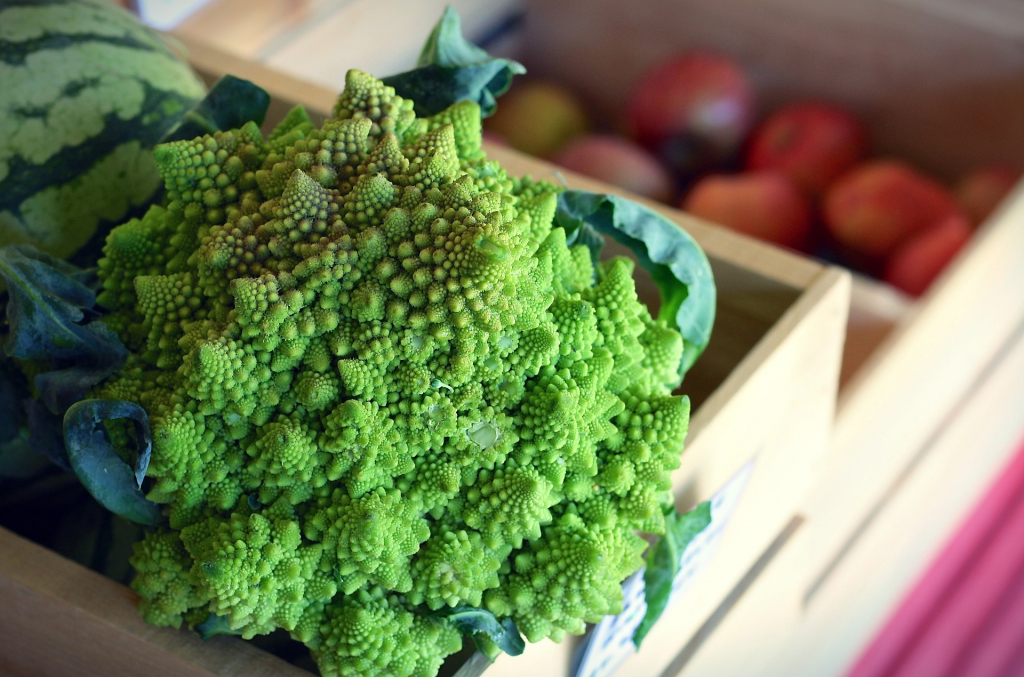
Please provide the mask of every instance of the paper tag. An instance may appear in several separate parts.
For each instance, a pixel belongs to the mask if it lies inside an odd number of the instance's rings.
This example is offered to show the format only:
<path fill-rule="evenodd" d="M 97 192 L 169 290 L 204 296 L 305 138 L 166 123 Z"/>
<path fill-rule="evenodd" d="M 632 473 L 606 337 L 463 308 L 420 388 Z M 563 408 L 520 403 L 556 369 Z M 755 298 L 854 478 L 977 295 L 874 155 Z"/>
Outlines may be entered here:
<path fill-rule="evenodd" d="M 581 650 L 583 652 L 575 671 L 575 677 L 610 677 L 629 656 L 636 652 L 631 638 L 644 616 L 647 608 L 644 596 L 643 568 L 624 581 L 623 586 L 624 599 L 622 612 L 614 616 L 607 616 L 594 627 Z M 747 484 L 754 467 L 753 458 L 737 472 L 711 499 L 711 523 L 688 544 L 681 556 L 681 567 L 674 581 L 668 607 L 679 602 L 687 589 L 711 560 Z"/>

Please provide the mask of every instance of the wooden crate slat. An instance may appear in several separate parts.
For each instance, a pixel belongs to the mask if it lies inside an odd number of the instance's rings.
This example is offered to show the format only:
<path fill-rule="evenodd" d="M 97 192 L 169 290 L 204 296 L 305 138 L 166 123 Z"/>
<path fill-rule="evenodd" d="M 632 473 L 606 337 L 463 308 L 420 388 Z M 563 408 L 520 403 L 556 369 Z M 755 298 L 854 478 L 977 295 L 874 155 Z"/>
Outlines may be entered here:
<path fill-rule="evenodd" d="M 973 662 L 974 668 L 960 668 L 965 675 L 999 677 L 987 665 L 1009 662 L 1020 647 L 1024 632 L 1016 632 L 1014 626 L 1024 619 L 1017 592 L 1024 589 L 1024 542 L 1019 535 L 1024 532 L 1024 444 L 1020 444 L 1013 458 L 955 534 L 910 593 L 901 601 L 899 610 L 880 627 L 867 650 L 861 655 L 846 677 L 907 677 L 920 667 L 926 655 L 928 673 L 937 676 L 949 673 L 956 663 Z M 998 630 L 1010 629 L 1008 636 Z M 1021 620 L 1014 624 L 1014 614 Z"/>
<path fill-rule="evenodd" d="M 1006 405 L 1024 402 L 1024 327 L 1009 339 L 940 435 L 920 451 L 914 470 L 866 525 L 851 548 L 838 561 L 810 600 L 806 564 L 817 538 L 810 528 L 818 516 L 805 506 L 808 523 L 770 565 L 690 663 L 678 674 L 682 677 L 708 677 L 740 673 L 752 677 L 841 677 L 911 583 L 919 576 L 950 533 L 1006 463 L 1024 430 L 1024 408 Z M 846 479 L 838 473 L 820 482 L 839 491 Z"/>
<path fill-rule="evenodd" d="M 137 596 L 127 588 L 0 527 L 0 674 L 16 677 L 61 677 L 72 674 L 85 677 L 142 674 L 152 677 L 212 677 L 216 675 L 236 675 L 240 677 L 299 677 L 308 674 L 234 637 L 215 637 L 205 643 L 194 633 L 147 625 L 135 608 Z"/>

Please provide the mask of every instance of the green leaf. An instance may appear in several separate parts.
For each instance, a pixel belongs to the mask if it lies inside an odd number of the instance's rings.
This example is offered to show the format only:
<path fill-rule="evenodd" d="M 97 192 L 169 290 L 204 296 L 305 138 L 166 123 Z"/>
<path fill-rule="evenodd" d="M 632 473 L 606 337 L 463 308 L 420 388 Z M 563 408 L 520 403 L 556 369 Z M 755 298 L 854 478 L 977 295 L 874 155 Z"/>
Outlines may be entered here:
<path fill-rule="evenodd" d="M 679 373 L 681 379 L 700 355 L 709 342 L 716 309 L 716 292 L 710 263 L 698 244 L 682 228 L 654 210 L 620 196 L 569 189 L 560 194 L 553 226 L 564 228 L 569 243 L 587 244 L 596 263 L 603 243 L 598 234 L 609 236 L 632 251 L 642 267 L 648 271 L 661 293 L 662 303 L 658 318 L 666 320 L 678 328 L 683 337 L 684 347 Z"/>
<path fill-rule="evenodd" d="M 416 114 L 421 117 L 437 114 L 458 101 L 472 100 L 480 105 L 482 117 L 489 117 L 496 108 L 496 98 L 506 92 L 511 85 L 513 76 L 525 73 L 525 68 L 516 61 L 492 57 L 484 50 L 467 41 L 462 34 L 460 16 L 450 5 L 431 33 L 417 61 L 418 68 L 382 79 L 385 84 L 395 88 L 398 95 L 414 101 Z"/>
<path fill-rule="evenodd" d="M 95 385 L 118 369 L 126 360 L 128 352 L 117 336 L 103 323 L 92 321 L 100 315 L 94 308 L 96 295 L 89 286 L 93 274 L 27 245 L 10 245 L 0 249 L 0 274 L 6 283 L 9 296 L 6 310 L 9 327 L 5 348 L 7 354 L 20 360 L 46 361 L 51 368 L 37 375 L 34 381 L 42 400 L 52 412 L 59 413 L 81 398 Z"/>
<path fill-rule="evenodd" d="M 651 548 L 647 555 L 644 576 L 645 588 L 646 614 L 632 636 L 634 645 L 639 649 L 643 640 L 665 609 L 671 595 L 673 583 L 680 569 L 682 555 L 690 541 L 711 523 L 711 503 L 705 501 L 689 512 L 680 515 L 672 505 L 665 507 L 666 531 Z"/>
<path fill-rule="evenodd" d="M 525 643 L 514 622 L 511 618 L 505 618 L 499 621 L 495 615 L 489 611 L 479 608 L 464 606 L 458 606 L 429 614 L 432 618 L 442 619 L 450 624 L 463 634 L 472 637 L 476 643 L 478 635 L 482 635 L 494 643 L 503 651 L 512 656 L 519 656 L 525 650 Z"/>
<path fill-rule="evenodd" d="M 163 143 L 179 140 L 190 140 L 203 135 L 223 130 L 238 129 L 251 120 L 259 125 L 264 121 L 270 102 L 270 96 L 266 91 L 249 81 L 230 75 L 224 75 L 217 81 L 204 98 L 185 114 L 179 125 L 167 133 L 159 142 Z"/>
<path fill-rule="evenodd" d="M 89 493 L 108 510 L 138 524 L 155 525 L 164 521 L 159 506 L 147 500 L 141 491 L 142 482 L 148 468 L 152 447 L 152 441 L 146 413 L 139 405 L 118 400 L 85 400 L 71 405 L 64 418 L 64 437 L 71 467 Z M 104 421 L 129 418 L 134 424 L 138 455 L 133 468 L 118 455 L 105 431 Z"/>
<path fill-rule="evenodd" d="M 218 635 L 241 635 L 241 630 L 231 630 L 227 617 L 217 615 L 211 612 L 206 620 L 193 626 L 193 630 L 197 632 L 204 641 Z"/>

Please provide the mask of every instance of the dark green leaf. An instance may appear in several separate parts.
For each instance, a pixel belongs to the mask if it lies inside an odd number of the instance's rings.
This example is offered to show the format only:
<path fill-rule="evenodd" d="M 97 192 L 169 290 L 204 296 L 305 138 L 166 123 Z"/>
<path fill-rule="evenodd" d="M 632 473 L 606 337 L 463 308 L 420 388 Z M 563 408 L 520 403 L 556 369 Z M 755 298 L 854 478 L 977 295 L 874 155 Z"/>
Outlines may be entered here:
<path fill-rule="evenodd" d="M 99 314 L 94 310 L 95 294 L 87 284 L 92 274 L 26 245 L 10 245 L 0 249 L 0 274 L 6 282 L 9 298 L 6 310 L 9 328 L 5 349 L 7 354 L 22 360 L 46 361 L 52 369 L 36 376 L 35 384 L 43 401 L 52 412 L 59 413 L 73 402 L 82 398 L 89 389 L 118 369 L 129 354 L 116 335 L 104 323 L 92 322 Z"/>
<path fill-rule="evenodd" d="M 222 130 L 238 129 L 250 120 L 262 125 L 270 102 L 270 96 L 266 91 L 249 81 L 229 75 L 224 75 L 217 81 L 204 98 L 191 110 L 185 114 L 180 124 L 163 137 L 159 143 L 181 140 L 188 140 L 207 134 Z"/>
<path fill-rule="evenodd" d="M 90 494 L 110 511 L 139 524 L 156 525 L 163 519 L 158 505 L 148 501 L 140 490 L 150 459 L 152 444 L 147 416 L 144 410 L 136 404 L 117 400 L 84 400 L 69 407 L 64 419 L 64 436 L 71 467 Z M 133 469 L 118 455 L 104 429 L 103 421 L 129 418 L 134 424 L 138 456 Z"/>
<path fill-rule="evenodd" d="M 102 322 L 95 322 L 90 325 L 93 334 L 99 338 L 99 344 L 104 352 L 94 353 L 90 359 L 35 375 L 34 384 L 39 392 L 41 401 L 53 412 L 63 412 L 73 403 L 83 398 L 96 385 L 117 370 L 124 361 L 123 345 L 117 335 Z"/>
<path fill-rule="evenodd" d="M 510 616 L 502 619 L 501 623 L 502 633 L 497 637 L 487 632 L 487 637 L 492 641 L 496 643 L 501 650 L 512 656 L 520 655 L 525 650 L 525 643 L 514 622 Z"/>
<path fill-rule="evenodd" d="M 438 619 L 444 619 L 462 634 L 473 638 L 478 635 L 483 635 L 493 642 L 503 651 L 512 656 L 520 655 L 525 648 L 525 643 L 514 622 L 511 618 L 506 618 L 500 621 L 488 610 L 465 606 L 460 606 L 435 612 L 430 615 Z"/>
<path fill-rule="evenodd" d="M 711 267 L 704 253 L 693 239 L 679 226 L 651 209 L 620 196 L 572 190 L 561 193 L 553 226 L 564 228 L 568 240 L 588 245 L 596 262 L 601 247 L 594 233 L 606 235 L 631 249 L 642 267 L 648 271 L 661 292 L 662 302 L 659 317 L 675 325 L 683 336 L 684 348 L 679 373 L 681 379 L 703 351 L 710 339 L 716 305 L 716 292 Z"/>
<path fill-rule="evenodd" d="M 211 613 L 206 620 L 195 625 L 192 629 L 198 633 L 203 640 L 207 640 L 218 635 L 240 635 L 242 630 L 235 630 L 231 629 L 227 618 Z"/>
<path fill-rule="evenodd" d="M 646 614 L 632 636 L 634 644 L 639 649 L 643 640 L 665 609 L 671 595 L 673 583 L 680 569 L 682 555 L 690 541 L 711 523 L 711 509 L 710 502 L 703 502 L 693 510 L 680 515 L 672 505 L 665 508 L 666 532 L 650 549 L 647 555 L 644 576 L 645 588 Z"/>
<path fill-rule="evenodd" d="M 81 324 L 95 304 L 95 294 L 85 283 L 88 279 L 88 273 L 28 245 L 10 245 L 0 249 L 0 273 L 6 283 L 10 296 L 7 308 L 7 317 L 10 329 L 5 346 L 6 354 L 25 360 L 75 359 L 80 357 L 95 337 L 90 334 L 90 328 Z"/>
<path fill-rule="evenodd" d="M 394 88 L 399 95 L 413 100 L 417 116 L 431 116 L 460 101 L 470 100 L 480 104 L 482 117 L 492 115 L 496 107 L 496 97 L 506 92 L 511 85 L 513 76 L 527 72 L 522 65 L 512 60 L 491 57 L 486 51 L 467 41 L 462 34 L 460 16 L 450 5 L 431 33 L 417 61 L 418 68 L 382 79 L 384 83 Z"/>

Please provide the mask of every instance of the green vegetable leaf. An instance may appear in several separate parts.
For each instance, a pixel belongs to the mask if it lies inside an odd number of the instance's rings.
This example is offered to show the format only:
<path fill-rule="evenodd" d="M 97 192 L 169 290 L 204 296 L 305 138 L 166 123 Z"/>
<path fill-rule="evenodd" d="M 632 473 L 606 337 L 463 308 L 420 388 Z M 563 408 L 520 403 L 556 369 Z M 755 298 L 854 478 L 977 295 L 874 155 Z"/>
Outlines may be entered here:
<path fill-rule="evenodd" d="M 648 271 L 661 293 L 662 303 L 658 318 L 667 320 L 678 328 L 683 337 L 684 347 L 679 373 L 681 379 L 700 355 L 709 342 L 715 315 L 716 293 L 711 267 L 707 257 L 691 236 L 675 223 L 649 208 L 620 196 L 568 189 L 559 196 L 554 226 L 564 228 L 570 245 L 578 243 L 587 245 L 596 264 L 604 241 L 596 234 L 609 236 L 632 251 L 642 267 Z"/>
<path fill-rule="evenodd" d="M 680 569 L 682 555 L 690 541 L 711 523 L 711 507 L 710 502 L 705 501 L 689 512 L 680 515 L 672 505 L 665 507 L 666 531 L 651 548 L 647 555 L 644 576 L 645 588 L 646 614 L 632 636 L 634 645 L 639 649 L 643 640 L 665 609 L 671 595 L 673 583 Z"/>
<path fill-rule="evenodd" d="M 399 95 L 414 100 L 416 114 L 421 117 L 437 114 L 458 101 L 471 100 L 480 105 L 483 118 L 490 116 L 496 108 L 496 97 L 506 92 L 511 85 L 513 76 L 525 73 L 525 68 L 516 61 L 492 57 L 484 50 L 467 41 L 462 35 L 461 20 L 457 12 L 450 5 L 431 33 L 417 61 L 417 68 L 382 79 L 385 84 L 394 88 Z"/>
<path fill-rule="evenodd" d="M 9 299 L 6 310 L 9 327 L 5 350 L 8 355 L 21 359 L 47 362 L 52 368 L 37 375 L 34 382 L 42 400 L 52 412 L 59 413 L 84 396 L 87 391 L 119 368 L 127 357 L 127 350 L 118 338 L 105 324 L 91 321 L 99 316 L 94 309 L 96 295 L 87 284 L 92 278 L 91 273 L 26 245 L 10 245 L 0 249 L 0 274 L 6 283 Z"/>
<path fill-rule="evenodd" d="M 179 125 L 167 133 L 159 142 L 163 143 L 179 140 L 188 140 L 207 134 L 222 130 L 238 129 L 250 120 L 262 125 L 270 102 L 270 96 L 266 91 L 249 81 L 230 75 L 224 75 L 214 85 L 203 99 L 191 110 L 186 113 Z"/>
<path fill-rule="evenodd" d="M 432 613 L 431 618 L 442 619 L 449 623 L 464 635 L 469 635 L 476 643 L 478 635 L 482 635 L 490 640 L 506 653 L 512 656 L 519 656 L 525 650 L 525 643 L 513 620 L 509 618 L 505 618 L 499 621 L 495 615 L 489 611 L 479 608 L 464 606 L 459 606 Z"/>
<path fill-rule="evenodd" d="M 193 630 L 197 632 L 204 641 L 218 635 L 241 635 L 241 630 L 231 630 L 227 617 L 217 615 L 211 612 L 206 620 L 193 626 Z"/>
<path fill-rule="evenodd" d="M 136 404 L 117 400 L 84 400 L 71 405 L 64 418 L 64 438 L 71 467 L 89 493 L 108 510 L 139 524 L 156 525 L 163 520 L 159 506 L 147 500 L 140 489 L 149 464 L 152 447 L 152 441 L 146 411 Z M 116 452 L 103 426 L 104 421 L 129 418 L 133 423 L 138 454 L 133 468 Z"/>

